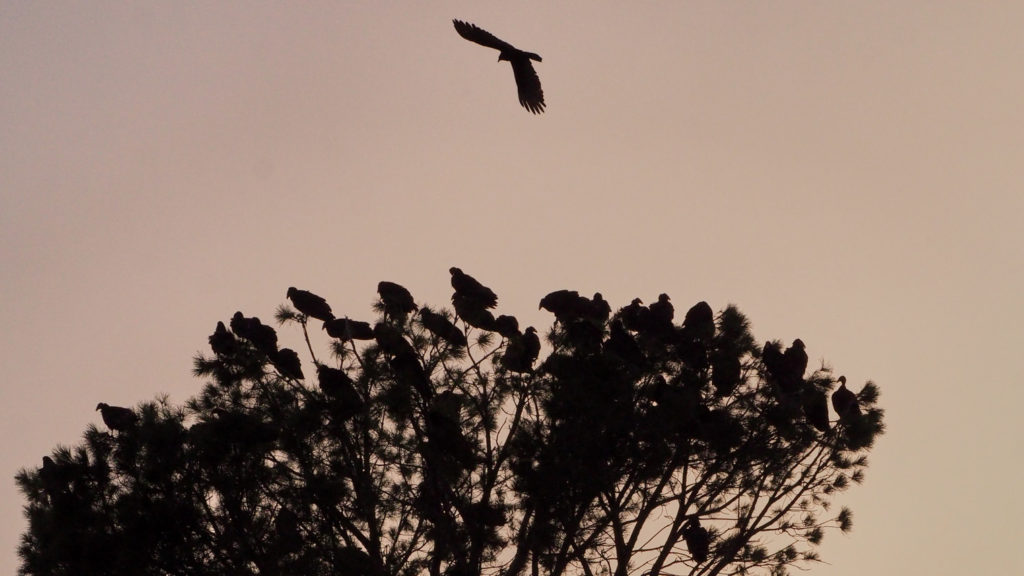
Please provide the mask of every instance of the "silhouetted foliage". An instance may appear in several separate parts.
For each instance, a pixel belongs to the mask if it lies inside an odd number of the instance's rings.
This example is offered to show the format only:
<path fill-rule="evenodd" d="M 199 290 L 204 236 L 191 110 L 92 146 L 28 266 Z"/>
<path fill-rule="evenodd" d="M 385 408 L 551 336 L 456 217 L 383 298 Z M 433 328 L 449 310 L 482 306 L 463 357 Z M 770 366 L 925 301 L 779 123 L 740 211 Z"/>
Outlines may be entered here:
<path fill-rule="evenodd" d="M 830 513 L 832 496 L 863 480 L 867 451 L 884 428 L 876 385 L 869 383 L 856 394 L 824 367 L 807 375 L 807 350 L 799 339 L 784 351 L 776 340 L 759 347 L 744 316 L 732 305 L 716 314 L 704 301 L 690 308 L 681 324 L 675 324 L 671 301 L 664 293 L 648 308 L 638 299 L 614 313 L 599 293 L 590 299 L 566 290 L 546 295 L 540 305 L 555 314 L 543 360 L 541 338 L 533 325 L 520 332 L 515 317 L 489 313 L 498 303 L 494 292 L 452 267 L 454 311 L 417 305 L 398 284 L 382 283 L 375 325 L 335 318 L 321 298 L 288 291 L 297 311 L 282 306 L 275 318 L 306 342 L 317 382 L 304 381 L 300 354 L 278 346 L 275 329 L 238 313 L 209 338 L 212 354 L 195 357 L 195 373 L 212 381 L 180 408 L 160 399 L 131 409 L 98 404 L 107 432 L 90 425 L 80 446 L 43 457 L 41 467 L 18 472 L 29 524 L 20 548 L 22 575 L 286 574 L 380 576 L 557 575 L 774 574 L 818 560 L 815 550 L 827 528 L 851 529 L 851 512 Z M 321 317 L 330 339 L 330 354 L 319 354 L 310 341 L 309 320 Z M 837 419 L 828 411 L 829 392 Z"/>

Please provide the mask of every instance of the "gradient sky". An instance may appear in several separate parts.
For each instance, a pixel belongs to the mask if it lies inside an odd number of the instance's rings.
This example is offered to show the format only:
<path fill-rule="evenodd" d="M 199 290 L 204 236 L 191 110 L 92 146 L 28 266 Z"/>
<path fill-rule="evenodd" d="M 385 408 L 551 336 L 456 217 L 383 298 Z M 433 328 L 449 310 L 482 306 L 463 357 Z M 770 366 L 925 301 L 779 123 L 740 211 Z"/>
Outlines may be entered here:
<path fill-rule="evenodd" d="M 668 292 L 679 310 L 705 299 L 717 310 L 733 302 L 749 315 L 758 340 L 802 338 L 814 363 L 826 360 L 857 389 L 869 378 L 879 384 L 889 427 L 872 454 L 867 480 L 838 499 L 854 509 L 854 532 L 827 534 L 815 575 L 1024 573 L 1021 551 L 1023 362 L 1024 216 L 1024 4 L 1017 2 L 595 2 L 574 4 L 449 2 L 197 3 L 10 2 L 0 0 L 0 367 L 0 574 L 16 571 L 15 547 L 25 524 L 12 475 L 60 445 L 78 444 L 98 401 L 129 406 L 165 393 L 178 404 L 201 389 L 190 365 L 216 324 L 240 310 L 269 320 L 291 285 L 320 293 L 339 314 L 369 318 L 377 280 L 400 281 L 422 302 L 445 305 L 450 294 L 448 266 L 459 266 L 499 292 L 499 311 L 546 328 L 552 317 L 536 310 L 538 298 L 556 288 L 601 291 L 615 307 Z M 535 117 L 518 106 L 510 66 L 454 33 L 452 17 L 471 21 L 521 48 L 536 52 L 549 112 Z M 284 329 L 282 345 L 297 345 L 301 335 Z"/>

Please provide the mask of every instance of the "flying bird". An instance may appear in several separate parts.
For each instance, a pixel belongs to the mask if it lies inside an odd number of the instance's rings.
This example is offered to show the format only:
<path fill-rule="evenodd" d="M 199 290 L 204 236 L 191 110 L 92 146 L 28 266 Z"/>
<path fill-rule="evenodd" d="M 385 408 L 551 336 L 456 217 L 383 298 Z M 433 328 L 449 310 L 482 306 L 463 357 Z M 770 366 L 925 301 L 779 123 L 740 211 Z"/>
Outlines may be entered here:
<path fill-rule="evenodd" d="M 459 35 L 470 41 L 500 51 L 498 61 L 508 61 L 512 67 L 517 86 L 519 100 L 522 106 L 534 114 L 543 113 L 545 106 L 544 97 L 539 78 L 530 60 L 541 62 L 542 58 L 537 54 L 520 50 L 475 25 L 457 20 L 453 20 L 454 26 Z"/>

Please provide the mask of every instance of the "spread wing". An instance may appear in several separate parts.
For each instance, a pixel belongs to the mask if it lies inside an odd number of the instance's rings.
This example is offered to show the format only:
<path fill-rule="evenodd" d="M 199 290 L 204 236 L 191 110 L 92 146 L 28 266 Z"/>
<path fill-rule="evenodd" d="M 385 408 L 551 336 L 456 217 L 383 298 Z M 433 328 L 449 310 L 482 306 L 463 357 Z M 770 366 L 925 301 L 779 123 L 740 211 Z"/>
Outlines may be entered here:
<path fill-rule="evenodd" d="M 453 20 L 454 26 L 459 35 L 466 39 L 475 43 L 501 51 L 516 50 L 513 46 L 499 39 L 490 33 L 470 23 L 463 22 L 458 20 Z"/>
<path fill-rule="evenodd" d="M 511 62 L 518 90 L 519 101 L 523 107 L 535 114 L 544 112 L 544 97 L 539 78 L 528 57 L 522 57 L 512 58 Z"/>

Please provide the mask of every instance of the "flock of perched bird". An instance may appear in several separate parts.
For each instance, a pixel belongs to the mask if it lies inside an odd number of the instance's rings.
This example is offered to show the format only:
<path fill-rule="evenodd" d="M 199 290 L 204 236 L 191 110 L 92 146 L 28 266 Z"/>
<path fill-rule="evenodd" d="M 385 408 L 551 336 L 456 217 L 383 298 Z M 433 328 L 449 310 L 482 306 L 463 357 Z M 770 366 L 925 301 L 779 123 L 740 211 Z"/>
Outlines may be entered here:
<path fill-rule="evenodd" d="M 688 343 L 709 343 L 715 334 L 714 311 L 703 301 L 689 309 L 680 328 L 674 326 L 674 307 L 666 293 L 647 307 L 637 298 L 611 318 L 611 305 L 597 292 L 590 299 L 570 290 L 559 290 L 542 297 L 538 308 L 551 312 L 573 342 L 596 342 L 626 361 L 639 365 L 643 360 L 643 353 L 630 332 L 657 337 L 672 337 L 673 346 L 685 356 Z M 426 400 L 434 397 L 430 379 L 411 343 L 405 338 L 400 327 L 417 310 L 420 324 L 441 341 L 454 348 L 467 346 L 466 333 L 444 315 L 427 308 L 420 309 L 408 289 L 394 282 L 380 281 L 377 288 L 384 320 L 372 326 L 368 322 L 336 317 L 325 299 L 311 292 L 290 286 L 285 294 L 300 314 L 321 321 L 328 336 L 344 341 L 372 339 L 389 358 L 389 367 L 404 381 L 410 382 Z M 500 361 L 505 370 L 520 373 L 530 373 L 542 347 L 537 331 L 532 325 L 521 332 L 516 317 L 491 313 L 499 301 L 495 292 L 455 266 L 449 269 L 454 292 L 451 298 L 457 317 L 469 326 L 501 335 L 508 341 Z M 808 422 L 823 432 L 831 429 L 825 392 L 804 380 L 808 359 L 803 341 L 797 339 L 784 352 L 778 342 L 767 342 L 760 356 L 781 403 L 802 408 Z M 212 351 L 220 357 L 229 357 L 239 351 L 237 337 L 248 341 L 258 352 L 264 354 L 285 378 L 304 379 L 299 355 L 292 349 L 279 348 L 275 329 L 237 311 L 230 321 L 231 331 L 220 321 L 209 339 Z M 345 406 L 362 406 L 362 401 L 344 371 L 317 364 L 318 385 L 331 396 L 346 398 Z M 839 387 L 830 398 L 841 423 L 850 423 L 861 416 L 857 395 L 846 387 L 846 377 L 839 376 Z M 132 409 L 101 403 L 97 405 L 105 425 L 112 431 L 124 431 L 136 425 L 138 417 Z M 713 378 L 718 393 L 728 393 L 740 378 L 739 360 L 733 357 L 731 363 L 714 363 Z M 608 324 L 608 335 L 605 341 L 604 326 Z"/>

